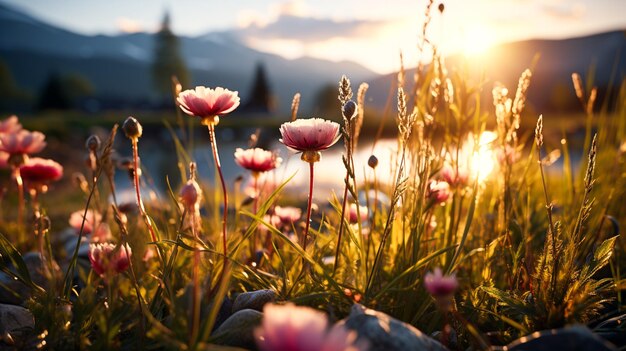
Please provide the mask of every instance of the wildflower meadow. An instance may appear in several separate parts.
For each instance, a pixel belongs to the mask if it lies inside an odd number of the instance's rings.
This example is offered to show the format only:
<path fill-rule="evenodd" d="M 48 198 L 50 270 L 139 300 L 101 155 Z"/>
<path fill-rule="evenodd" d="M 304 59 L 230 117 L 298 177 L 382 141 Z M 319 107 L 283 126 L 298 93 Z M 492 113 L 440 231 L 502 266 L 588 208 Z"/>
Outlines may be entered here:
<path fill-rule="evenodd" d="M 337 76 L 335 108 L 340 120 L 299 113 L 301 94 L 294 95 L 290 114 L 278 125 L 264 128 L 229 152 L 222 151 L 224 123 L 237 114 L 246 93 L 205 82 L 203 86 L 183 86 L 173 79 L 164 141 L 148 147 L 141 142 L 155 129 L 142 126 L 142 115 L 120 115 L 117 123 L 108 124 L 105 135 L 92 134 L 76 152 L 84 158 L 77 175 L 68 172 L 62 158 L 46 159 L 36 156 L 49 146 L 46 134 L 25 128 L 21 116 L 3 116 L 0 122 L 0 251 L 0 350 L 325 350 L 621 350 L 626 346 L 626 251 L 621 229 L 626 223 L 626 80 L 616 76 L 614 100 L 600 101 L 592 79 L 585 83 L 581 72 L 572 72 L 571 93 L 580 102 L 585 128 L 575 135 L 557 127 L 549 113 L 525 110 L 528 95 L 538 77 L 530 61 L 515 86 L 481 82 L 448 64 L 432 42 L 425 40 L 420 45 L 432 47 L 432 59 L 418 63 L 414 76 L 405 72 L 402 56 L 384 117 L 372 122 L 367 97 L 371 82 L 354 82 L 347 76 Z M 141 161 L 166 149 L 174 156 L 167 160 L 172 173 L 160 174 Z M 385 135 L 362 131 L 367 124 L 394 126 Z M 119 183 L 122 178 L 131 184 L 131 197 L 120 198 Z M 331 152 L 340 153 L 341 167 L 331 167 L 324 162 Z M 259 134 L 268 136 L 281 149 L 272 149 L 258 143 Z M 239 178 L 224 170 L 224 160 L 234 160 Z M 150 196 L 155 179 L 164 185 L 161 197 Z M 339 192 L 320 185 L 320 179 L 333 178 Z M 72 189 L 58 188 L 59 180 L 72 177 Z M 202 147 L 208 157 L 197 157 L 196 148 Z M 131 150 L 123 160 L 116 149 Z M 286 165 L 297 165 L 298 171 L 288 173 Z M 292 188 L 296 174 L 304 180 Z M 487 104 L 482 97 L 486 91 L 491 97 Z M 356 156 L 365 149 L 367 158 Z"/>

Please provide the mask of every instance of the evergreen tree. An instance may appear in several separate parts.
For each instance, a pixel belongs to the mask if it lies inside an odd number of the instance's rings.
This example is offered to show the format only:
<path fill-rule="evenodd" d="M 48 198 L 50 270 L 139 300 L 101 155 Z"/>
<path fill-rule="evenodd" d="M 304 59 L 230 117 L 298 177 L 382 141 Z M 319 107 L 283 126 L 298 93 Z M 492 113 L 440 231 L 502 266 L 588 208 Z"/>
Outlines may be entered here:
<path fill-rule="evenodd" d="M 246 109 L 253 112 L 269 113 L 274 110 L 274 103 L 272 93 L 267 78 L 264 65 L 260 62 L 256 66 L 254 80 L 249 95 L 248 94 L 250 100 L 246 103 Z"/>
<path fill-rule="evenodd" d="M 51 109 L 64 110 L 78 107 L 80 100 L 93 95 L 94 89 L 90 81 L 85 77 L 76 73 L 72 73 L 65 75 L 60 75 L 56 73 L 52 73 L 43 86 L 39 94 L 39 98 L 37 104 L 37 109 L 42 110 Z"/>
<path fill-rule="evenodd" d="M 156 35 L 156 41 L 152 68 L 152 72 L 154 84 L 157 90 L 161 96 L 168 97 L 172 95 L 172 76 L 176 76 L 181 84 L 185 89 L 189 84 L 189 74 L 184 61 L 180 53 L 180 44 L 178 39 L 172 31 L 170 27 L 170 18 L 169 13 L 165 13 L 160 31 Z"/>
<path fill-rule="evenodd" d="M 40 110 L 52 109 L 59 110 L 65 110 L 71 108 L 71 98 L 67 95 L 67 90 L 60 75 L 53 73 L 48 78 L 39 95 L 39 100 L 37 104 L 37 109 Z"/>

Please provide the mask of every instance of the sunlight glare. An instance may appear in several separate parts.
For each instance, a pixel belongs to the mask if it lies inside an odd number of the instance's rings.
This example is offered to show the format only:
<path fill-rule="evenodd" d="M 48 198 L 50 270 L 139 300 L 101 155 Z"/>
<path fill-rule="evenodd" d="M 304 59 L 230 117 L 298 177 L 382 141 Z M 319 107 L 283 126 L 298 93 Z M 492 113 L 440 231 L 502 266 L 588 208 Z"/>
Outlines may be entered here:
<path fill-rule="evenodd" d="M 486 27 L 482 25 L 474 25 L 467 29 L 464 34 L 463 51 L 464 55 L 469 56 L 478 56 L 484 53 L 493 45 L 494 38 L 492 32 Z"/>
<path fill-rule="evenodd" d="M 479 143 L 477 151 L 474 152 L 471 162 L 472 177 L 478 179 L 479 183 L 484 183 L 489 176 L 493 171 L 496 165 L 496 157 L 491 145 L 491 144 L 497 137 L 496 133 L 489 131 L 484 131 L 479 138 Z"/>

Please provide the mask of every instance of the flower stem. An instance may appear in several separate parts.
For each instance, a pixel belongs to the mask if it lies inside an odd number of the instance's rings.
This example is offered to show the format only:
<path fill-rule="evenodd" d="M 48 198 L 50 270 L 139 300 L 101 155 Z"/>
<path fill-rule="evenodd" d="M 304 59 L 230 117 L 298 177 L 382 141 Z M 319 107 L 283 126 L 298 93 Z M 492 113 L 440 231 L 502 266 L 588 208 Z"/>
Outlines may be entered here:
<path fill-rule="evenodd" d="M 21 176 L 19 167 L 13 167 L 13 177 L 16 182 L 18 190 L 18 219 L 17 217 L 18 231 L 21 237 L 24 226 L 24 213 L 25 209 L 24 188 L 23 181 Z"/>
<path fill-rule="evenodd" d="M 142 217 L 143 217 L 145 223 L 148 228 L 151 238 L 152 242 L 157 242 L 157 238 L 152 224 L 145 210 L 144 205 L 141 198 L 139 178 L 138 143 L 138 139 L 133 137 L 132 141 L 133 157 L 134 173 L 133 171 L 134 179 L 134 184 L 136 196 L 136 200 L 138 208 Z M 156 250 L 159 252 L 159 256 L 161 256 L 160 250 Z"/>
<path fill-rule="evenodd" d="M 345 213 L 347 202 L 348 188 L 349 184 L 348 175 L 346 175 L 345 182 L 344 192 L 343 197 L 341 214 L 340 219 L 340 225 L 338 233 L 337 245 L 335 255 L 335 259 L 333 269 L 333 274 L 335 274 L 338 264 L 342 237 L 344 226 L 345 217 Z"/>
<path fill-rule="evenodd" d="M 196 228 L 196 219 L 194 211 L 191 212 L 192 232 L 195 241 L 194 246 L 194 254 L 192 278 L 193 282 L 191 319 L 191 331 L 189 344 L 192 348 L 197 338 L 199 329 L 200 317 L 200 288 L 199 277 L 200 255 L 200 249 L 197 247 L 199 240 Z"/>
<path fill-rule="evenodd" d="M 314 170 L 314 162 L 309 162 L 310 174 L 309 190 L 309 194 L 307 206 L 307 217 L 305 227 L 303 242 L 303 251 L 306 253 L 307 240 L 309 232 L 311 218 L 312 202 L 313 192 Z M 303 256 L 303 263 L 305 259 Z"/>
<path fill-rule="evenodd" d="M 227 243 L 227 226 L 228 204 L 228 197 L 227 190 L 222 171 L 218 152 L 217 145 L 215 138 L 215 125 L 212 123 L 208 123 L 207 126 L 208 126 L 209 136 L 210 141 L 217 171 L 219 175 L 223 193 L 223 198 L 224 206 L 222 222 L 223 253 L 224 255 L 224 268 L 228 260 Z"/>
<path fill-rule="evenodd" d="M 258 200 L 259 196 L 258 181 L 259 176 L 257 172 L 252 172 L 253 182 L 254 193 L 253 206 L 253 213 L 256 214 L 258 210 Z M 252 261 L 256 261 L 255 253 L 258 246 L 259 238 L 259 234 L 258 229 L 253 236 L 253 240 L 252 240 L 250 252 L 251 256 L 250 257 Z"/>

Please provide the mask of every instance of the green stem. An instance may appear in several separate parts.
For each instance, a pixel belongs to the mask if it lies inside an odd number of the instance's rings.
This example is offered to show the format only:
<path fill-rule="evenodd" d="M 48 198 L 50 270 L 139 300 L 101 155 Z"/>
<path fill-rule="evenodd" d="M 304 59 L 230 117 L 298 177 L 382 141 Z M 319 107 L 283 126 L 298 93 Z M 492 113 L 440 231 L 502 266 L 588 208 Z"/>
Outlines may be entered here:
<path fill-rule="evenodd" d="M 224 264 L 224 268 L 228 260 L 227 239 L 227 227 L 228 205 L 228 197 L 227 190 L 221 167 L 217 145 L 215 138 L 215 127 L 214 123 L 208 123 L 207 125 L 209 133 L 209 137 L 217 171 L 219 175 L 223 193 L 223 203 L 224 207 L 222 221 L 222 234 L 223 242 Z"/>

